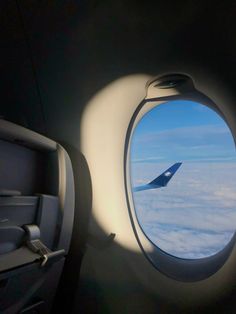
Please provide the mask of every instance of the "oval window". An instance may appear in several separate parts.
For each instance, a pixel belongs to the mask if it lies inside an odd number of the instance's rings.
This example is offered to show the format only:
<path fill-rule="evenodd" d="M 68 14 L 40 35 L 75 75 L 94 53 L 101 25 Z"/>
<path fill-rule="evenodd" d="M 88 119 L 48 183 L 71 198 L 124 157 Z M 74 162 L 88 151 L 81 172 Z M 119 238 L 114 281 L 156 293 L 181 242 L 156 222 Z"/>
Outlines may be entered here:
<path fill-rule="evenodd" d="M 178 100 L 159 105 L 144 115 L 133 132 L 130 149 L 131 177 L 131 182 L 135 211 L 140 226 L 147 238 L 160 249 L 173 256 L 186 259 L 196 259 L 211 256 L 223 249 L 229 242 L 234 234 L 236 225 L 236 212 L 235 208 L 236 198 L 236 160 L 234 140 L 226 123 L 215 111 L 204 105 L 195 102 Z"/>

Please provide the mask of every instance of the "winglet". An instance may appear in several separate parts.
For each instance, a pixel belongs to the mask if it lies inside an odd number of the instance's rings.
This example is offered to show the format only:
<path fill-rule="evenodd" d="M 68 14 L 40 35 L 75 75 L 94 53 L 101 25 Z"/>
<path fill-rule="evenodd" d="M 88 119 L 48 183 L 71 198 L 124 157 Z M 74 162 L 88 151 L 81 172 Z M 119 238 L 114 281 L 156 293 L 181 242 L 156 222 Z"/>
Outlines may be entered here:
<path fill-rule="evenodd" d="M 169 168 L 159 176 L 149 183 L 148 184 L 148 185 L 162 187 L 166 186 L 170 180 L 182 164 L 182 162 L 177 162 L 179 163 L 176 163 Z"/>
<path fill-rule="evenodd" d="M 176 172 L 179 168 L 181 166 L 182 162 L 178 162 L 173 165 L 160 175 L 152 181 L 149 183 L 145 185 L 134 187 L 133 190 L 135 192 L 143 191 L 144 190 L 155 189 L 163 187 L 165 187 Z"/>

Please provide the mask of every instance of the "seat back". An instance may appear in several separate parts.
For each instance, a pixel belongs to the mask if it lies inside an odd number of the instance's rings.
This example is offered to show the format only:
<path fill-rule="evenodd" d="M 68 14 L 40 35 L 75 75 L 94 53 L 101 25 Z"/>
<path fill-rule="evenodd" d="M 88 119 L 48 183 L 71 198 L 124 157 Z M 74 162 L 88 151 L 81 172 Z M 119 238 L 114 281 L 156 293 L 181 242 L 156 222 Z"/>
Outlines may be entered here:
<path fill-rule="evenodd" d="M 73 225 L 74 209 L 74 183 L 72 167 L 68 154 L 61 145 L 43 136 L 22 127 L 0 119 L 0 313 L 49 313 L 52 306 L 53 300 L 63 267 L 66 255 L 68 253 Z"/>

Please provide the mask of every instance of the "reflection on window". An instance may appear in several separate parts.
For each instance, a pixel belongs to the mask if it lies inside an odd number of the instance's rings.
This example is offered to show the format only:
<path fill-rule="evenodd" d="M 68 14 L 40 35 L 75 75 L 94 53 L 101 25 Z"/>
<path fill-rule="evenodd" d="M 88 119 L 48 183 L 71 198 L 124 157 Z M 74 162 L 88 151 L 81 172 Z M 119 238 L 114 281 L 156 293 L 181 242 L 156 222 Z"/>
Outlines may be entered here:
<path fill-rule="evenodd" d="M 135 209 L 140 226 L 148 238 L 158 247 L 169 254 L 182 258 L 192 259 L 206 257 L 214 254 L 223 249 L 233 236 L 236 225 L 236 159 L 234 142 L 230 130 L 222 118 L 213 110 L 200 104 L 188 101 L 174 101 L 157 106 L 146 114 L 141 120 L 134 131 L 131 141 L 131 181 Z M 173 168 L 169 168 L 177 163 L 183 163 Z"/>

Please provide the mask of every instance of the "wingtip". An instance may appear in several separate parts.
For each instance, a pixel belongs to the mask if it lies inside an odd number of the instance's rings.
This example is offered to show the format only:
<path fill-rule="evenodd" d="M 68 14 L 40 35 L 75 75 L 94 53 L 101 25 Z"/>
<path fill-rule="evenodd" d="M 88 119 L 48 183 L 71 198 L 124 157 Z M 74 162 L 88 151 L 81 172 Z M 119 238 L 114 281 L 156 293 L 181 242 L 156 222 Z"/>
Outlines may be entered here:
<path fill-rule="evenodd" d="M 183 162 L 178 162 L 173 165 L 180 167 L 181 166 Z"/>

